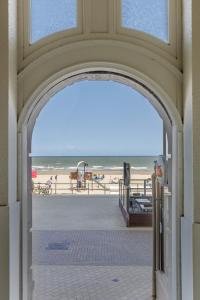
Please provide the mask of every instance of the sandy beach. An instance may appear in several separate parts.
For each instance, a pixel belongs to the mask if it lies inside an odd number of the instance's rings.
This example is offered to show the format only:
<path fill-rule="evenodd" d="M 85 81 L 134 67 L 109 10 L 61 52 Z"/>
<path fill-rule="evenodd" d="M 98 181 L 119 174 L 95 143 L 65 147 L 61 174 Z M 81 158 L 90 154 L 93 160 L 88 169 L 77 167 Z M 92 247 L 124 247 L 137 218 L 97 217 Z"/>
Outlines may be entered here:
<path fill-rule="evenodd" d="M 52 184 L 51 187 L 51 194 L 70 194 L 75 193 L 82 194 L 89 194 L 87 193 L 93 194 L 118 193 L 119 189 L 119 180 L 123 178 L 123 171 L 109 171 L 107 170 L 95 172 L 92 173 L 98 176 L 97 177 L 104 175 L 104 179 L 95 181 L 87 180 L 85 186 L 82 183 L 82 188 L 77 191 L 77 180 L 70 180 L 70 172 L 64 171 L 56 171 L 54 170 L 50 171 L 37 171 L 37 177 L 33 178 L 34 186 L 34 191 L 38 194 L 37 186 L 45 187 L 47 182 L 51 179 Z M 144 185 L 144 180 L 151 178 L 151 174 L 147 172 L 140 173 L 133 172 L 132 171 L 131 176 L 131 181 L 133 185 L 139 187 L 137 188 L 142 188 Z"/>

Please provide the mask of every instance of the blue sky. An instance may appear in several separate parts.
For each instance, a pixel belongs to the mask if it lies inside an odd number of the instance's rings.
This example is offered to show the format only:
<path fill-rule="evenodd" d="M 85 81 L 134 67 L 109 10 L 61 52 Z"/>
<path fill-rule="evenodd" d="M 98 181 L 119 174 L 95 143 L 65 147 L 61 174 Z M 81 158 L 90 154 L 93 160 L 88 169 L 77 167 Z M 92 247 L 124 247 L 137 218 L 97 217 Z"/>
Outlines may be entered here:
<path fill-rule="evenodd" d="M 90 82 L 86 81 L 77 83 L 72 86 L 66 88 L 54 96 L 43 109 L 38 118 L 33 132 L 32 149 L 32 155 L 155 155 L 162 154 L 162 122 L 155 110 L 143 96 L 127 86 L 112 82 Z M 31 44 L 44 37 L 56 32 L 76 27 L 77 19 L 76 0 L 31 0 Z M 126 27 L 137 29 L 156 36 L 164 41 L 168 41 L 168 0 L 123 0 L 122 11 L 122 25 Z"/>
<path fill-rule="evenodd" d="M 31 0 L 31 44 L 50 34 L 72 28 L 77 27 L 77 0 Z M 136 29 L 147 33 L 157 37 L 162 40 L 168 41 L 168 0 L 122 0 L 122 26 L 129 28 Z"/>
<path fill-rule="evenodd" d="M 62 31 L 71 28 L 77 27 L 76 13 L 77 11 L 76 0 L 31 0 L 31 42 L 33 43 L 39 40 L 44 37 L 56 32 Z"/>
<path fill-rule="evenodd" d="M 168 0 L 122 0 L 122 25 L 125 27 L 139 30 L 157 37 L 163 41 L 168 42 Z"/>
<path fill-rule="evenodd" d="M 81 81 L 63 89 L 51 98 L 39 115 L 34 128 L 32 142 L 32 155 L 119 155 L 155 155 L 162 154 L 162 121 L 155 110 L 146 98 L 128 86 L 118 83 L 110 81 Z"/>

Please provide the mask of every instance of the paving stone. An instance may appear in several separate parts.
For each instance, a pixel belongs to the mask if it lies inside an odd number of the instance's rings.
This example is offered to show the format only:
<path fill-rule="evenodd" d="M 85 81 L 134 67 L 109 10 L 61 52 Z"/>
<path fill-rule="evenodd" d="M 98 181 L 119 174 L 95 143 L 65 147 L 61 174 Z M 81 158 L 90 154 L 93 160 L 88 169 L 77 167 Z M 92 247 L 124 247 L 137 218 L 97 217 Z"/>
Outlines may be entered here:
<path fill-rule="evenodd" d="M 100 230 L 98 229 L 107 230 L 129 230 L 125 225 L 124 220 L 118 205 L 118 197 L 108 196 L 77 196 L 33 196 L 33 229 L 38 230 L 78 230 L 83 229 Z"/>
<path fill-rule="evenodd" d="M 123 267 L 115 266 L 50 266 L 34 266 L 33 269 L 34 278 L 36 278 L 36 282 L 33 300 L 70 300 L 74 299 L 79 300 L 151 300 L 151 266 L 127 266 Z M 111 278 L 118 278 L 118 282 L 113 282 Z"/>
<path fill-rule="evenodd" d="M 113 197 L 84 197 L 80 196 L 66 197 L 37 197 L 33 198 L 33 277 L 35 284 L 33 295 L 33 300 L 151 300 L 152 252 L 152 230 L 147 228 L 135 229 L 126 228 L 125 224 L 118 206 L 118 199 Z"/>
<path fill-rule="evenodd" d="M 148 231 L 119 231 L 115 230 L 111 231 L 101 230 L 82 230 L 78 231 L 33 231 L 33 264 L 47 264 L 52 265 L 56 264 L 61 265 L 101 265 L 99 266 L 108 265 L 121 266 L 138 265 L 146 265 L 150 266 L 152 263 L 152 234 Z"/>

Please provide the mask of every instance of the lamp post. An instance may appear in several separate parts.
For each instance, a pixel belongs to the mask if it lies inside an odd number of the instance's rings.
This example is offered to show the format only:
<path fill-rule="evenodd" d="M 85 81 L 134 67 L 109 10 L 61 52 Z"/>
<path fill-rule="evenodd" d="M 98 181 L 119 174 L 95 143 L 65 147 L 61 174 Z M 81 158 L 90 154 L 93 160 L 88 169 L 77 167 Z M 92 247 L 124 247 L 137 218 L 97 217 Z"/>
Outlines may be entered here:
<path fill-rule="evenodd" d="M 88 166 L 88 165 L 85 161 L 84 163 L 84 174 L 83 172 L 84 180 L 84 188 L 86 188 L 86 184 L 85 171 L 86 166 Z"/>

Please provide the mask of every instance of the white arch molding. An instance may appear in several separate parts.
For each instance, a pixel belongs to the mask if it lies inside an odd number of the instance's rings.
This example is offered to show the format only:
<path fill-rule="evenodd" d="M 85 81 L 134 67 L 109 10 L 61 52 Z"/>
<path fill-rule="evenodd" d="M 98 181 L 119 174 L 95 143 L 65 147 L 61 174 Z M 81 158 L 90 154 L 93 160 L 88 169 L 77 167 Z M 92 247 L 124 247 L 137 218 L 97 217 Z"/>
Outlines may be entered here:
<path fill-rule="evenodd" d="M 28 233 L 31 227 L 31 217 L 32 213 L 31 202 L 31 160 L 29 156 L 31 152 L 31 145 L 32 133 L 36 119 L 43 107 L 53 95 L 66 86 L 81 80 L 113 80 L 130 86 L 145 96 L 151 103 L 160 115 L 164 122 L 172 138 L 172 220 L 171 255 L 171 260 L 170 280 L 168 284 L 169 299 L 178 300 L 180 295 L 181 282 L 180 273 L 180 217 L 183 213 L 182 184 L 182 123 L 180 115 L 174 103 L 176 103 L 175 99 L 171 99 L 167 93 L 157 83 L 147 76 L 140 72 L 125 65 L 106 62 L 89 62 L 65 68 L 51 76 L 39 85 L 27 100 L 21 113 L 18 124 L 18 164 L 19 168 L 18 179 L 18 192 L 19 198 L 22 203 L 22 282 L 23 300 L 27 300 L 31 299 L 30 290 L 32 289 L 31 284 L 31 271 L 29 270 L 31 253 L 32 248 L 30 235 Z M 158 276 L 158 287 L 163 287 L 162 276 Z"/>

